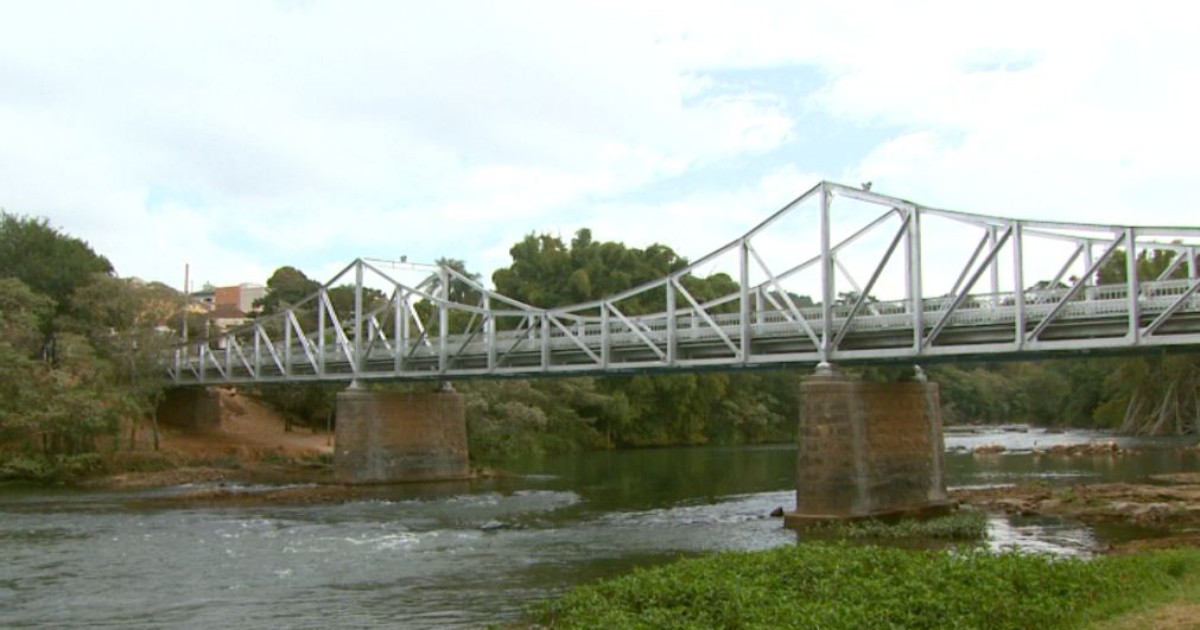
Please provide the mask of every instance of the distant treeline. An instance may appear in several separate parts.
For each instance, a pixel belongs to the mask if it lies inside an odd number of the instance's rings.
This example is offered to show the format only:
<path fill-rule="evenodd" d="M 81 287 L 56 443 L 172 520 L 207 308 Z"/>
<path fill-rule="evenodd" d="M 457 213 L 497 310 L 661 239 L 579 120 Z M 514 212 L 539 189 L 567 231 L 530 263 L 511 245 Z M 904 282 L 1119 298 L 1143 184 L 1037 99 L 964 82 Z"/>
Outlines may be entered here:
<path fill-rule="evenodd" d="M 466 381 L 455 386 L 465 396 L 473 457 L 484 460 L 499 459 L 508 455 L 589 449 L 701 444 L 740 444 L 794 440 L 800 381 L 812 367 L 788 370 L 707 372 L 662 375 Z M 946 423 L 1029 423 L 1043 425 L 1098 427 L 1145 433 L 1194 432 L 1200 423 L 1196 392 L 1200 391 L 1200 359 L 1193 355 L 1099 358 L 992 364 L 936 364 L 926 371 L 940 386 Z M 512 264 L 496 271 L 491 278 L 498 293 L 547 309 L 599 299 L 684 269 L 689 262 L 664 244 L 634 249 L 619 243 L 594 241 L 590 230 L 582 229 L 567 245 L 557 236 L 530 234 L 510 249 Z M 331 412 L 336 386 L 276 386 L 261 389 L 264 397 L 302 422 L 324 422 Z M 299 300 L 318 286 L 292 267 L 284 267 L 268 281 L 267 306 Z M 725 273 L 702 278 L 689 276 L 683 280 L 691 294 L 702 301 L 734 292 L 737 284 Z M 1171 264 L 1172 252 L 1156 252 L 1138 257 L 1139 275 L 1154 279 Z M 847 370 L 869 380 L 911 379 L 912 366 Z M 1101 283 L 1124 281 L 1124 252 L 1117 252 L 1099 272 Z M 631 302 L 621 305 L 633 315 L 661 308 L 661 301 L 647 295 L 645 303 Z M 469 276 L 461 261 L 443 260 Z M 809 296 L 793 296 L 798 304 L 813 304 Z"/>
<path fill-rule="evenodd" d="M 0 212 L 0 446 L 7 452 L 46 457 L 93 452 L 105 444 L 116 446 L 124 428 L 132 442 L 139 426 L 150 422 L 165 383 L 157 357 L 180 336 L 185 297 L 165 285 L 115 277 L 110 262 L 77 238 L 59 232 L 45 221 Z M 794 439 L 800 381 L 810 367 L 776 371 L 717 371 L 662 375 L 466 381 L 454 384 L 465 397 L 473 456 L 480 460 L 498 460 L 510 455 L 608 448 L 776 442 Z M 941 385 L 945 422 L 1029 423 L 1113 428 L 1131 432 L 1173 433 L 1194 432 L 1200 424 L 1200 358 L 1182 355 L 1011 363 L 992 365 L 939 364 L 926 370 Z M 555 236 L 530 234 L 510 249 L 512 263 L 492 274 L 498 292 L 538 307 L 556 307 L 599 299 L 683 269 L 689 263 L 664 244 L 635 249 L 616 242 L 599 242 L 584 228 L 567 244 Z M 298 423 L 323 426 L 331 419 L 338 384 L 261 386 L 258 394 Z M 265 315 L 302 300 L 320 285 L 293 267 L 282 267 L 268 281 L 268 292 L 260 305 Z M 702 301 L 734 292 L 737 283 L 724 273 L 682 279 L 690 294 Z M 1170 267 L 1172 252 L 1155 252 L 1138 257 L 1138 274 L 1153 279 Z M 856 371 L 867 379 L 910 379 L 912 368 L 866 368 Z M 1099 273 L 1102 282 L 1122 282 L 1126 265 L 1121 251 Z M 650 295 L 621 304 L 629 315 L 661 308 Z M 207 328 L 201 314 L 189 314 L 189 337 L 199 339 Z M 329 291 L 332 302 L 352 304 L 353 288 L 337 286 Z M 442 261 L 471 276 L 460 261 Z M 806 296 L 794 296 L 799 303 L 812 304 Z"/>

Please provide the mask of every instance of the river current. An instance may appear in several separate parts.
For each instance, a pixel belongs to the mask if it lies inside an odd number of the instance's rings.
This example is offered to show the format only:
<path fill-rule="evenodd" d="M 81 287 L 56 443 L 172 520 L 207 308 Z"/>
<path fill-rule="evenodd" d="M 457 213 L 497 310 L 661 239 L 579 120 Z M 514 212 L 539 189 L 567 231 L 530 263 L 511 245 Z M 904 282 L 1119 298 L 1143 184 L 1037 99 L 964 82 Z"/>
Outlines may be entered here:
<path fill-rule="evenodd" d="M 482 627 L 517 617 L 525 606 L 570 586 L 689 555 L 728 549 L 759 549 L 794 543 L 798 538 L 768 514 L 775 508 L 794 506 L 795 447 L 783 446 L 686 448 L 582 454 L 512 463 L 513 478 L 376 488 L 369 497 L 339 504 L 184 507 L 155 499 L 205 486 L 114 492 L 0 486 L 0 627 L 391 628 Z M 1119 457 L 1035 457 L 1030 451 L 1056 444 L 1110 438 L 1089 432 L 1049 434 L 1037 430 L 946 435 L 948 486 L 1009 484 L 1038 478 L 1052 482 L 1141 480 L 1158 473 L 1197 470 L 1198 454 L 1177 449 L 1196 440 L 1118 440 L 1140 451 Z M 1066 520 L 995 518 L 991 520 L 989 545 L 1083 555 L 1125 531 L 1099 531 Z M 969 454 L 974 445 L 1005 444 L 1008 453 L 983 458 Z M 234 489 L 251 494 L 268 488 L 245 486 Z"/>

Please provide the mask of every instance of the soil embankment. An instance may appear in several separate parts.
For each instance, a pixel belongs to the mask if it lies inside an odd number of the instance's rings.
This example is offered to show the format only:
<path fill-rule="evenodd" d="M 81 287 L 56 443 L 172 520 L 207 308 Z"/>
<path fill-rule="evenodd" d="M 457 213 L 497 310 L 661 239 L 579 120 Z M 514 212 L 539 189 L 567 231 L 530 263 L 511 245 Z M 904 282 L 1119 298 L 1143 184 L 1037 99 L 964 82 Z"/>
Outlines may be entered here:
<path fill-rule="evenodd" d="M 332 435 L 302 427 L 289 427 L 280 414 L 252 397 L 240 393 L 235 389 L 218 389 L 220 400 L 220 423 L 216 428 L 199 431 L 164 427 L 160 434 L 160 453 L 178 466 L 168 470 L 119 474 L 94 481 L 90 485 L 119 488 L 166 486 L 206 482 L 269 479 L 304 479 L 314 481 L 328 480 L 328 463 L 332 450 Z"/>

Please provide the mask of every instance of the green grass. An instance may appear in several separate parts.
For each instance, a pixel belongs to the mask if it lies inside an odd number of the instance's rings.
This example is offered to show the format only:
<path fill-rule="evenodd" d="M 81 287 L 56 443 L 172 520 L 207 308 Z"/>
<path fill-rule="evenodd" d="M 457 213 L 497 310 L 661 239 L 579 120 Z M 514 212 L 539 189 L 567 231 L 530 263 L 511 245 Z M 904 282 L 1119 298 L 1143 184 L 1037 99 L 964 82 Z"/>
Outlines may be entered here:
<path fill-rule="evenodd" d="M 980 541 L 987 535 L 987 514 L 977 510 L 960 510 L 943 516 L 919 519 L 904 519 L 896 521 L 886 521 L 871 519 L 856 521 L 834 521 L 812 525 L 804 530 L 803 535 L 820 539 L 849 539 L 927 541 Z"/>
<path fill-rule="evenodd" d="M 1200 550 L 1173 550 L 1134 556 L 1102 558 L 1090 561 L 1006 552 L 998 554 L 980 550 L 909 551 L 895 548 L 846 544 L 809 543 L 761 552 L 734 552 L 681 561 L 575 589 L 532 610 L 529 622 L 556 628 L 813 628 L 828 630 L 858 628 L 1077 628 L 1171 597 L 1183 582 L 1193 580 L 1200 564 Z"/>

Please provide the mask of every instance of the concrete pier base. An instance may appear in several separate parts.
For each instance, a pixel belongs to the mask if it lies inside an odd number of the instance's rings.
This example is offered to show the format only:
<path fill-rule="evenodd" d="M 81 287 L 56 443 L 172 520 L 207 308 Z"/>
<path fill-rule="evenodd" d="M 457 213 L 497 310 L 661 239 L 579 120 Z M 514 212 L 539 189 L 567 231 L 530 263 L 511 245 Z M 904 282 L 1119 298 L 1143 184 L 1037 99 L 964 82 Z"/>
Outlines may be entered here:
<path fill-rule="evenodd" d="M 349 389 L 338 394 L 333 469 L 335 480 L 345 483 L 377 483 L 461 479 L 469 476 L 467 437 L 464 405 L 460 395 L 452 391 L 428 393 L 394 393 Z"/>
<path fill-rule="evenodd" d="M 799 421 L 795 511 L 784 514 L 786 527 L 801 527 L 814 521 L 933 513 L 950 509 L 944 483 L 943 443 L 938 384 L 925 382 L 866 383 L 827 372 L 808 378 L 801 386 L 802 396 Z"/>
<path fill-rule="evenodd" d="M 220 425 L 220 398 L 217 392 L 209 388 L 193 387 L 189 388 L 175 388 L 167 389 L 156 410 L 157 419 L 160 425 L 199 431 L 214 429 Z"/>

